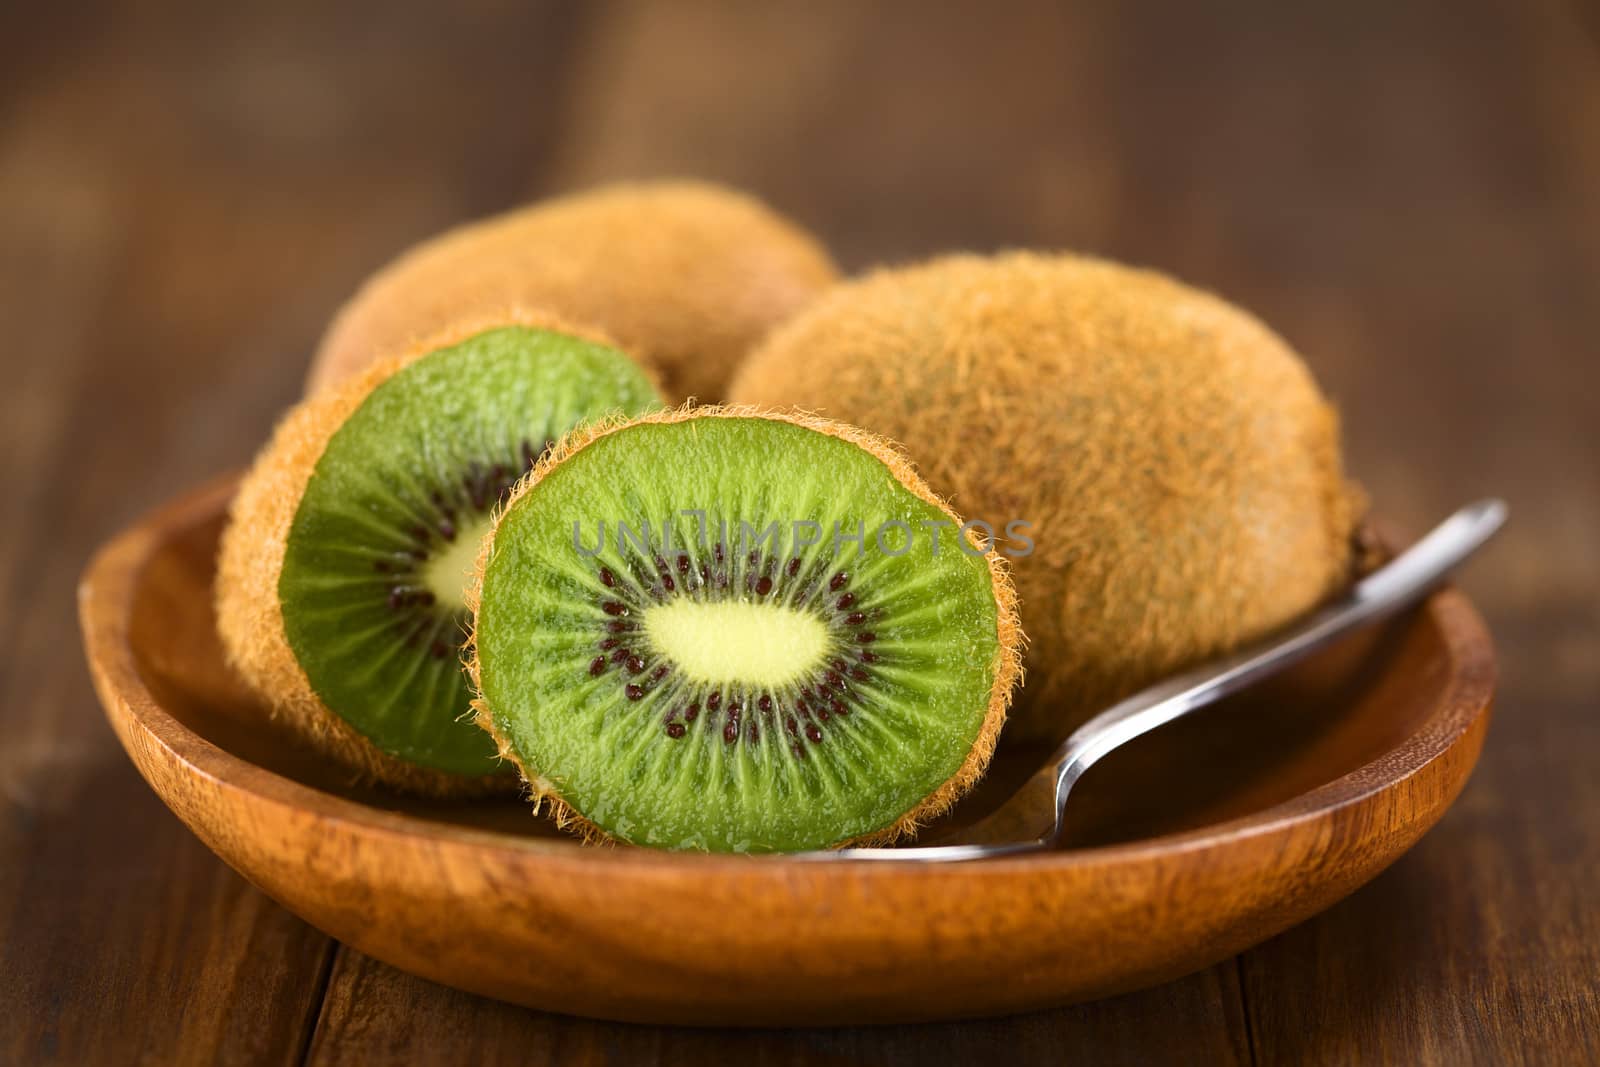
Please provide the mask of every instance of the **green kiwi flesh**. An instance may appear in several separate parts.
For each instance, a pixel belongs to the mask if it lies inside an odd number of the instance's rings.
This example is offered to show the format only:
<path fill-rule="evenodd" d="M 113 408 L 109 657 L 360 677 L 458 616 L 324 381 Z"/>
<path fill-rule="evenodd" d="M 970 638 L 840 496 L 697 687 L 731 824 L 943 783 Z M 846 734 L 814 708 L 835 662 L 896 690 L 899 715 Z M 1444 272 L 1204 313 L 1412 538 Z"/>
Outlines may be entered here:
<path fill-rule="evenodd" d="M 384 752 L 410 763 L 449 774 L 480 776 L 494 771 L 495 745 L 466 719 L 471 698 L 459 657 L 469 618 L 462 595 L 492 510 L 553 441 L 584 419 L 615 412 L 636 413 L 660 405 L 656 390 L 634 362 L 615 349 L 559 332 L 524 326 L 490 330 L 411 362 L 377 386 L 329 440 L 309 480 L 288 534 L 279 584 L 285 635 L 312 688 L 327 707 Z"/>
<path fill-rule="evenodd" d="M 837 434 L 777 418 L 668 414 L 610 430 L 547 462 L 510 501 L 480 559 L 474 649 L 480 720 L 506 746 L 538 794 L 602 835 L 647 846 L 718 851 L 801 850 L 882 836 L 921 806 L 940 807 L 981 772 L 1014 680 L 1015 639 L 1009 585 L 990 555 L 958 543 L 954 517 L 884 458 Z"/>

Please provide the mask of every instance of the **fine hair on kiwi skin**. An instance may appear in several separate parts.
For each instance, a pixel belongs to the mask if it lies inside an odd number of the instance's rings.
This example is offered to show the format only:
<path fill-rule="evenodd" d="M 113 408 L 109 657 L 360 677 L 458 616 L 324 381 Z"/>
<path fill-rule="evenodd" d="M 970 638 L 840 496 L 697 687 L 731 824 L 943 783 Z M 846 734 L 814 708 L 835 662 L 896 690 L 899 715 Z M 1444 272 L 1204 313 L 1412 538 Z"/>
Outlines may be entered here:
<path fill-rule="evenodd" d="M 878 272 L 838 286 L 776 332 L 745 362 L 729 389 L 733 402 L 804 408 L 896 439 L 916 457 L 929 482 L 963 512 L 1002 526 L 1013 519 L 1028 522 L 1033 551 L 1013 564 L 1029 646 L 1027 684 L 1007 736 L 1055 741 L 1093 713 L 1157 679 L 1255 639 L 1307 611 L 1346 584 L 1352 574 L 1352 539 L 1364 503 L 1342 471 L 1337 417 L 1296 353 L 1257 319 L 1223 300 L 1156 273 L 1085 256 L 1015 252 L 992 256 L 956 255 Z"/>
<path fill-rule="evenodd" d="M 792 315 L 837 279 L 837 270 L 825 249 L 811 236 L 752 196 L 706 182 L 665 180 L 604 185 L 461 226 L 416 245 L 370 277 L 338 313 L 321 341 L 307 380 L 312 390 L 359 371 L 367 363 L 456 318 L 511 304 L 540 307 L 576 324 L 592 324 L 658 374 L 664 394 L 673 399 L 719 400 L 737 364 L 774 325 Z"/>
<path fill-rule="evenodd" d="M 856 735 L 831 733 L 854 723 L 874 730 L 872 715 L 890 698 L 876 696 L 869 681 L 872 671 L 918 669 L 916 657 L 904 649 L 924 637 L 901 642 L 870 586 L 887 584 L 889 572 L 783 553 L 758 560 L 759 553 L 724 549 L 720 541 L 697 557 L 691 549 L 678 554 L 676 568 L 659 555 L 629 564 L 601 555 L 592 592 L 599 596 L 592 619 L 599 642 L 593 649 L 565 654 L 579 685 L 615 686 L 600 724 L 615 714 L 634 755 L 650 744 L 675 753 L 698 741 L 701 755 L 686 757 L 698 773 L 721 752 L 758 753 L 769 762 L 779 752 L 793 768 L 834 758 L 825 741 L 851 746 Z M 843 444 L 863 454 L 858 463 L 893 481 L 893 488 L 959 530 L 962 522 L 916 473 L 906 455 L 886 440 L 851 426 L 800 413 L 770 411 L 747 406 L 712 406 L 656 412 L 632 418 L 615 417 L 580 426 L 545 454 L 496 513 L 494 529 L 486 536 L 466 598 L 473 611 L 474 629 L 467 646 L 467 667 L 477 694 L 473 703 L 479 725 L 494 737 L 501 755 L 521 769 L 536 807 L 548 809 L 557 825 L 578 833 L 588 842 L 624 841 L 673 848 L 747 851 L 698 828 L 688 842 L 652 840 L 648 831 L 618 834 L 615 826 L 603 826 L 573 801 L 568 789 L 578 784 L 558 770 L 532 764 L 511 733 L 512 721 L 487 690 L 484 666 L 487 628 L 493 623 L 485 611 L 486 582 L 503 554 L 515 550 L 504 544 L 508 523 L 528 496 L 578 460 L 590 460 L 590 471 L 623 456 L 672 463 L 674 473 L 693 467 L 694 455 L 658 446 L 665 438 L 640 437 L 648 431 L 669 428 L 695 434 L 706 450 L 721 449 L 711 427 L 756 422 L 833 440 L 829 448 Z M 651 646 L 649 612 L 653 607 L 684 603 L 692 597 L 713 605 L 723 598 L 745 604 L 770 603 L 822 611 L 849 643 L 821 654 L 814 690 L 803 681 L 786 691 L 746 687 L 744 682 L 721 684 L 689 679 L 685 690 L 672 688 L 692 670 Z M 967 653 L 959 685 L 978 710 L 969 735 L 962 733 L 958 760 L 877 825 L 844 836 L 825 828 L 817 841 L 793 846 L 755 839 L 747 850 L 886 844 L 916 833 L 917 828 L 945 811 L 977 782 L 987 766 L 1021 673 L 1022 632 L 1017 620 L 1015 594 L 1003 559 L 969 531 L 969 548 L 947 544 L 946 551 L 965 560 L 963 573 L 982 575 L 972 587 L 983 590 L 987 635 Z M 943 655 L 961 659 L 960 615 L 941 614 L 937 637 Z M 530 558 L 506 558 L 500 573 L 551 575 L 556 569 L 530 566 Z M 555 707 L 560 701 L 535 702 L 554 716 L 582 715 L 593 709 L 575 696 L 571 707 Z M 605 771 L 625 778 L 627 756 L 606 741 Z M 541 666 L 559 657 L 534 634 L 517 634 L 518 647 L 538 647 Z M 558 507 L 546 496 L 536 507 L 519 509 L 559 524 Z M 923 565 L 914 570 L 919 589 L 901 594 L 939 600 L 927 591 L 956 588 L 924 584 Z M 685 791 L 693 805 L 709 805 L 711 790 L 699 781 Z M 635 762 L 628 796 L 644 791 Z M 501 615 L 521 621 L 532 616 L 504 606 Z M 588 743 L 591 720 L 585 719 L 576 728 Z M 859 664 L 832 657 L 839 651 L 859 657 Z M 562 597 L 576 589 L 559 576 Z M 794 792 L 787 803 L 803 806 L 804 796 Z M 726 784 L 713 768 L 711 786 Z M 505 632 L 497 641 L 504 650 L 511 635 Z M 524 669 L 520 666 L 500 671 L 508 676 Z M 835 468 L 827 477 L 850 478 Z M 663 699 L 651 705 L 657 686 Z"/>
<path fill-rule="evenodd" d="M 511 309 L 462 319 L 400 355 L 382 361 L 302 402 L 287 414 L 236 493 L 220 546 L 216 592 L 218 627 L 229 662 L 261 700 L 267 711 L 293 734 L 360 781 L 376 782 L 413 794 L 462 797 L 514 792 L 516 776 L 493 759 L 493 745 L 483 745 L 483 774 L 431 766 L 387 751 L 325 702 L 326 685 L 313 684 L 284 608 L 285 582 L 296 559 L 294 532 L 305 518 L 301 509 L 332 445 L 345 439 L 359 414 L 387 383 L 415 383 L 417 370 L 437 376 L 443 353 L 485 344 L 506 331 L 526 329 L 535 340 L 593 353 L 640 397 L 641 411 L 660 403 L 650 377 L 595 330 L 568 325 L 543 313 Z M 471 712 L 459 655 L 465 622 L 450 624 L 445 590 L 431 591 L 426 567 L 459 572 L 463 587 L 476 547 L 471 524 L 487 522 L 486 511 L 548 442 L 524 441 L 521 455 L 504 457 L 513 467 L 498 475 L 485 455 L 453 489 L 442 483 L 431 492 L 441 514 L 400 537 L 410 548 L 360 559 L 348 575 L 351 592 L 338 595 L 356 610 L 374 595 L 392 612 L 394 652 L 368 652 L 364 659 L 411 656 L 427 661 L 412 674 L 436 679 L 448 700 L 451 675 L 460 692 L 458 717 Z M 343 504 L 344 481 L 379 476 L 377 470 L 344 471 L 328 490 Z M 320 551 L 349 557 L 364 531 Z M 385 450 L 403 456 L 416 432 L 407 424 L 404 438 Z M 460 446 L 470 452 L 470 433 L 485 441 L 482 426 L 463 427 Z M 453 454 L 444 442 L 432 441 L 426 455 L 437 458 Z M 413 401 L 435 408 L 437 393 Z M 468 723 L 462 723 L 466 743 L 478 735 Z M 415 470 L 427 466 L 418 456 Z"/>

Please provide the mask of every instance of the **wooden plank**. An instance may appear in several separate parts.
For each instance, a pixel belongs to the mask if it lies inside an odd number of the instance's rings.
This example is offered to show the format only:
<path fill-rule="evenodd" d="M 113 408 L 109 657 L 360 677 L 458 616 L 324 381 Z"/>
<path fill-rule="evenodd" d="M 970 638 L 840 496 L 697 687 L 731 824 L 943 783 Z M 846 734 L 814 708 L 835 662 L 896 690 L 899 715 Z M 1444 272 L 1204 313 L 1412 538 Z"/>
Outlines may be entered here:
<path fill-rule="evenodd" d="M 853 265 L 949 245 L 1056 244 L 1092 248 L 1173 271 L 1255 308 L 1299 345 L 1344 408 L 1353 467 L 1386 513 L 1415 529 L 1470 495 L 1509 491 L 1517 519 L 1501 544 L 1469 573 L 1466 585 L 1497 621 L 1509 658 L 1501 714 L 1479 775 L 1457 812 L 1412 856 L 1354 900 L 1241 960 L 1257 1053 L 1268 1062 L 1434 1059 L 1439 1062 L 1593 1055 L 1599 917 L 1582 872 L 1600 868 L 1592 774 L 1580 754 L 1592 751 L 1600 499 L 1593 476 L 1597 408 L 1584 381 L 1594 348 L 1598 247 L 1592 191 L 1600 182 L 1594 42 L 1556 6 L 1521 15 L 1513 5 L 1338 5 L 1319 9 L 1246 2 L 1226 10 L 1137 3 L 1108 12 L 1010 7 L 1000 27 L 948 12 L 864 4 L 826 27 L 781 4 L 736 16 L 737 32 L 702 10 L 684 19 L 644 5 L 614 8 L 579 74 L 577 130 L 611 131 L 574 140 L 562 157 L 574 180 L 621 170 L 673 170 L 709 158 L 714 172 L 768 193 L 820 227 Z M 703 78 L 673 80 L 677 51 L 656 43 L 706 41 Z M 741 84 L 756 106 L 728 114 L 718 108 L 725 85 Z"/>
<path fill-rule="evenodd" d="M 298 1062 L 311 1033 L 334 946 L 228 871 L 147 791 L 101 719 L 77 646 L 74 590 L 79 569 L 100 540 L 161 498 L 247 460 L 299 386 L 307 354 L 328 315 L 364 274 L 410 237 L 516 200 L 551 129 L 549 101 L 514 92 L 529 64 L 556 71 L 574 16 L 561 5 L 539 5 L 503 26 L 471 7 L 452 15 L 449 49 L 420 13 L 396 13 L 390 29 L 317 5 L 238 12 L 195 3 L 177 9 L 107 8 L 71 28 L 61 19 L 29 18 L 28 33 L 0 35 L 4 122 L 0 124 L 0 307 L 7 385 L 0 393 L 0 601 L 9 607 L 0 623 L 0 856 L 0 1062 Z"/>
<path fill-rule="evenodd" d="M 8 368 L 16 369 L 4 414 L 5 522 L 0 525 L 0 584 L 8 610 L 0 626 L 7 653 L 0 684 L 0 914 L 0 995 L 12 1008 L 0 1033 L 0 1059 L 16 1063 L 126 1061 L 146 1054 L 165 1061 L 235 1058 L 264 1063 L 294 1061 L 320 994 L 314 978 L 331 951 L 330 941 L 282 911 L 213 859 L 139 781 L 100 718 L 76 647 L 74 587 L 78 570 L 113 514 L 140 507 L 149 481 L 130 478 L 129 465 L 179 405 L 194 401 L 135 363 L 100 377 L 104 351 L 118 343 L 129 316 L 118 277 L 150 249 L 128 238 L 129 216 L 140 208 L 68 134 L 79 114 L 81 85 L 50 81 L 30 91 L 31 114 L 0 141 L 0 289 L 7 293 Z"/>
<path fill-rule="evenodd" d="M 1591 389 L 1600 260 L 1600 56 L 1589 7 L 1499 3 L 1286 5 L 1240 0 L 1221 8 L 1147 2 L 1098 7 L 1019 2 L 998 13 L 914 3 L 711 5 L 610 4 L 578 19 L 569 5 L 471 6 L 446 21 L 401 7 L 383 18 L 321 9 L 96 11 L 81 19 L 9 13 L 0 42 L 0 288 L 8 388 L 0 393 L 0 604 L 0 751 L 0 1059 L 19 1062 L 149 1059 L 374 1061 L 387 1053 L 576 1061 L 1065 1059 L 1462 1062 L 1597 1059 L 1600 911 L 1587 888 L 1600 864 L 1600 802 L 1592 769 L 1600 625 L 1600 491 L 1593 477 L 1600 422 Z M 100 723 L 75 647 L 71 586 L 93 543 L 157 499 L 247 457 L 290 398 L 321 324 L 364 274 L 417 237 L 532 194 L 607 177 L 700 173 L 749 187 L 820 230 L 852 268 L 963 245 L 1083 247 L 1176 272 L 1255 309 L 1300 348 L 1343 407 L 1353 466 L 1386 513 L 1416 528 L 1472 494 L 1510 492 L 1514 525 L 1465 582 L 1495 624 L 1507 661 L 1500 716 L 1462 803 L 1413 854 L 1347 903 L 1229 964 L 1154 991 L 1021 1019 L 935 1027 L 744 1034 L 613 1026 L 512 1009 L 428 984 L 329 944 L 223 869 L 147 794 Z"/>
<path fill-rule="evenodd" d="M 405 974 L 345 947 L 341 947 L 308 1061 L 320 1067 L 390 1061 L 493 1064 L 532 1063 L 646 1065 L 733 1063 L 758 1065 L 833 1062 L 889 1064 L 991 1064 L 999 1057 L 1009 1064 L 1059 1064 L 1067 1058 L 1100 1064 L 1179 1062 L 1228 1064 L 1249 1062 L 1249 1050 L 1232 963 L 1154 989 L 1072 1008 L 1003 1019 L 919 1026 L 743 1031 L 619 1025 L 531 1011 L 474 997 Z"/>
<path fill-rule="evenodd" d="M 1177 144 L 1141 146 L 1152 164 L 1167 159 L 1187 198 L 1186 226 L 1208 237 L 1204 247 L 1172 249 L 1182 268 L 1258 309 L 1305 351 L 1342 402 L 1354 469 L 1383 510 L 1416 528 L 1471 495 L 1509 493 L 1515 518 L 1505 537 L 1465 578 L 1500 636 L 1505 662 L 1501 708 L 1478 773 L 1457 808 L 1415 852 L 1347 903 L 1241 957 L 1255 1054 L 1264 1063 L 1592 1061 L 1600 1057 L 1600 914 L 1586 885 L 1600 865 L 1600 805 L 1593 765 L 1600 614 L 1600 493 L 1592 458 L 1600 449 L 1591 374 L 1600 247 L 1591 193 L 1600 177 L 1600 71 L 1594 50 L 1562 9 L 1472 4 L 1441 9 L 1358 5 L 1318 10 L 1252 4 L 1248 33 L 1197 15 L 1175 26 L 1165 13 L 1129 8 L 1127 92 L 1148 77 L 1151 106 L 1125 118 L 1135 144 L 1173 134 L 1173 108 L 1187 116 Z"/>
<path fill-rule="evenodd" d="M 1600 1063 L 1600 924 L 1594 911 L 1593 872 L 1600 868 L 1600 782 L 1571 756 L 1600 750 L 1600 733 L 1590 705 L 1524 698 L 1503 709 L 1475 778 L 1454 811 L 1410 854 L 1364 890 L 1323 915 L 1244 955 L 1241 969 L 1260 1063 Z"/>
<path fill-rule="evenodd" d="M 1062 213 L 1047 176 L 1072 174 L 1066 149 L 1052 142 L 1041 164 L 1018 176 L 960 142 L 995 120 L 1007 125 L 991 135 L 996 158 L 1021 147 L 1031 124 L 1068 129 L 1093 109 L 1066 90 L 1034 99 L 1040 81 L 1092 60 L 1101 30 L 1088 15 L 1064 15 L 1050 4 L 1019 4 L 998 37 L 979 32 L 975 13 L 953 13 L 947 5 L 859 4 L 832 6 L 824 18 L 809 4 L 785 3 L 743 6 L 619 4 L 602 7 L 574 64 L 565 137 L 538 192 L 631 175 L 695 173 L 749 188 L 804 221 L 816 224 L 847 261 L 926 250 L 944 243 L 986 246 L 1023 239 L 1043 211 L 1054 210 L 1053 224 L 1094 226 L 1104 189 L 1095 186 Z M 1207 1061 L 1239 1062 L 1248 1056 L 1236 975 L 1230 965 L 1150 993 L 1023 1019 L 937 1027 L 751 1034 L 611 1026 L 492 1004 L 427 983 L 342 949 L 311 1051 L 314 1062 L 360 1062 L 399 1048 L 424 1059 L 480 1061 L 673 1062 L 721 1059 L 792 1062 L 831 1057 L 891 1062 L 979 1062 L 1004 1047 L 1026 1060 L 1058 1062 L 1064 1050 L 1084 1051 L 1094 1061 L 1169 1059 L 1191 1051 Z M 996 98 L 965 100 L 940 71 L 958 52 L 965 79 L 999 88 Z"/>

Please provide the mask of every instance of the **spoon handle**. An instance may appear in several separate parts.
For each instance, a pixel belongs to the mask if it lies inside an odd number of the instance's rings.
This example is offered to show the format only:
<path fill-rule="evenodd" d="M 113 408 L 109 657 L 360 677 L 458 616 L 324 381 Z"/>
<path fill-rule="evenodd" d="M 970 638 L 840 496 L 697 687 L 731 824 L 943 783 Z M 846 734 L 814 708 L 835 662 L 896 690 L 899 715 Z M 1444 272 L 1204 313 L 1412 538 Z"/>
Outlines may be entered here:
<path fill-rule="evenodd" d="M 1003 808 L 968 828 L 964 835 L 978 838 L 974 843 L 898 848 L 863 848 L 793 854 L 790 858 L 826 860 L 877 860 L 907 862 L 957 862 L 1030 852 L 1052 846 L 1060 836 L 1067 795 L 1078 778 L 1100 758 L 1129 741 L 1282 670 L 1330 644 L 1358 626 L 1391 615 L 1417 601 L 1443 577 L 1485 543 L 1506 521 L 1507 505 L 1495 498 L 1464 506 L 1399 555 L 1352 586 L 1343 596 L 1302 620 L 1220 660 L 1213 660 L 1140 691 L 1087 722 L 1072 734 L 1042 767 Z"/>
<path fill-rule="evenodd" d="M 1051 765 L 1055 778 L 1055 837 L 1060 832 L 1060 813 L 1069 789 L 1088 768 L 1112 750 L 1160 726 L 1244 688 L 1316 652 L 1358 626 L 1390 615 L 1413 603 L 1490 538 L 1505 522 L 1507 506 L 1498 499 L 1486 499 L 1464 506 L 1399 555 L 1352 586 L 1342 597 L 1288 628 L 1231 655 L 1170 678 L 1127 699 L 1085 723 L 1056 752 Z"/>

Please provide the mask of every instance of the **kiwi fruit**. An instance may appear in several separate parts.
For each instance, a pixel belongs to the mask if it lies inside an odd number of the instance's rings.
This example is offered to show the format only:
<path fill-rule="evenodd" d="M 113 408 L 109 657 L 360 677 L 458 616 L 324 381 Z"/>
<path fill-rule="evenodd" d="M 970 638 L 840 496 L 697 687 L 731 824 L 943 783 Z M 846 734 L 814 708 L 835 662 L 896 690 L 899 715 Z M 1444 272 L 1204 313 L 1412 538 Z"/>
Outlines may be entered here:
<path fill-rule="evenodd" d="M 541 307 L 574 323 L 590 324 L 610 335 L 657 374 L 666 393 L 675 399 L 719 400 L 735 366 L 763 336 L 833 282 L 837 272 L 827 253 L 814 239 L 752 197 L 710 184 L 676 181 L 611 185 L 553 200 L 455 229 L 413 248 L 369 279 L 333 320 L 313 362 L 308 380 L 312 389 L 343 378 L 461 316 L 509 306 Z"/>
<path fill-rule="evenodd" d="M 515 787 L 515 775 L 496 759 L 495 746 L 470 722 L 470 695 L 460 657 L 468 626 L 463 594 L 492 510 L 552 442 L 584 418 L 659 407 L 659 394 L 640 366 L 604 340 L 535 316 L 504 315 L 457 325 L 411 353 L 381 362 L 300 404 L 285 417 L 237 491 L 221 544 L 216 590 L 218 627 L 228 659 L 266 707 L 331 759 L 362 776 L 425 795 L 467 795 Z"/>
<path fill-rule="evenodd" d="M 1302 362 L 1287 344 L 1251 315 L 1215 297 L 1158 274 L 1088 257 L 1017 252 L 991 257 L 959 255 L 874 274 L 838 287 L 768 339 L 729 386 L 735 402 L 796 406 L 889 435 L 916 457 L 931 485 L 963 513 L 991 524 L 1013 564 L 1029 646 L 1028 686 L 1007 736 L 1055 739 L 1086 716 L 1160 677 L 1264 634 L 1312 607 L 1348 580 L 1358 496 L 1342 475 L 1337 418 Z"/>
<path fill-rule="evenodd" d="M 999 556 L 958 533 L 961 522 L 927 487 L 900 453 L 872 434 L 819 418 L 703 406 L 590 425 L 556 446 L 514 493 L 484 542 L 469 600 L 476 613 L 468 664 L 477 690 L 477 718 L 561 823 L 598 837 L 672 849 L 782 851 L 891 840 L 945 809 L 982 775 L 1020 671 L 1014 594 Z"/>

